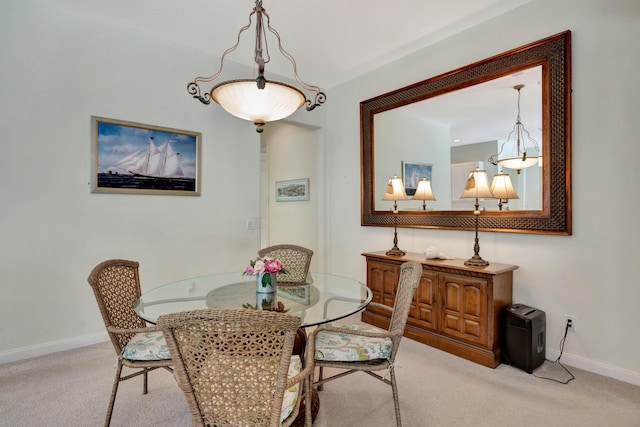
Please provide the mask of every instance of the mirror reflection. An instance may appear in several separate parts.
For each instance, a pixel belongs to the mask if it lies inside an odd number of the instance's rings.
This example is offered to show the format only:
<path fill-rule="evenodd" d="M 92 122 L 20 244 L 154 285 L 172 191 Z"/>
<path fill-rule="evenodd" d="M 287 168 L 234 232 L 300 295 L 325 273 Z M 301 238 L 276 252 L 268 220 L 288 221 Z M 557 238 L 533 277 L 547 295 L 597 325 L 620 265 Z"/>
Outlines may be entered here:
<path fill-rule="evenodd" d="M 469 173 L 477 168 L 486 170 L 497 199 L 484 199 L 480 201 L 480 210 L 507 211 L 538 211 L 542 209 L 544 159 L 543 155 L 542 66 L 535 66 L 509 75 L 400 107 L 377 113 L 374 122 L 375 147 L 374 172 L 374 198 L 375 210 L 393 209 L 392 202 L 382 200 L 390 177 L 401 176 L 409 199 L 398 202 L 398 211 L 466 211 L 473 210 L 474 201 L 461 198 Z M 505 166 L 500 160 L 510 157 L 523 158 L 525 153 L 531 165 L 520 170 Z M 425 178 L 430 181 L 433 196 L 426 199 L 415 194 L 420 180 Z"/>

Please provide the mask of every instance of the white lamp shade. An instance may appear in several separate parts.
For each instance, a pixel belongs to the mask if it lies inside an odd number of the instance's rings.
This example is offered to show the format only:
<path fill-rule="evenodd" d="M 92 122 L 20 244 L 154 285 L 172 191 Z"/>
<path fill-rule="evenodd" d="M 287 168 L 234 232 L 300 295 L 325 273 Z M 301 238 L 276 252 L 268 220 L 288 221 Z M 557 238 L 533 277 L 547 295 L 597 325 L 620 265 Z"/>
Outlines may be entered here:
<path fill-rule="evenodd" d="M 403 183 L 401 178 L 395 176 L 390 178 L 387 186 L 387 189 L 382 199 L 383 200 L 397 201 L 398 200 L 407 200 L 409 199 L 404 189 Z"/>
<path fill-rule="evenodd" d="M 249 79 L 227 81 L 214 87 L 211 91 L 211 98 L 220 105 L 229 113 L 237 117 L 261 124 L 282 119 L 291 115 L 304 103 L 306 98 L 302 92 L 294 87 L 280 82 L 267 81 L 264 89 L 258 89 L 256 81 Z"/>
<path fill-rule="evenodd" d="M 491 187 L 491 191 L 495 198 L 504 199 L 518 199 L 519 197 L 512 184 L 509 175 L 505 173 L 500 173 L 495 175 L 494 175 Z"/>
<path fill-rule="evenodd" d="M 425 178 L 419 180 L 418 185 L 416 191 L 413 196 L 413 200 L 437 200 L 433 194 L 431 185 L 431 181 Z"/>
<path fill-rule="evenodd" d="M 488 183 L 488 178 L 485 170 L 475 169 L 477 170 L 471 171 L 468 179 L 465 185 L 465 188 L 460 198 L 469 198 L 473 199 L 478 198 L 494 198 Z"/>

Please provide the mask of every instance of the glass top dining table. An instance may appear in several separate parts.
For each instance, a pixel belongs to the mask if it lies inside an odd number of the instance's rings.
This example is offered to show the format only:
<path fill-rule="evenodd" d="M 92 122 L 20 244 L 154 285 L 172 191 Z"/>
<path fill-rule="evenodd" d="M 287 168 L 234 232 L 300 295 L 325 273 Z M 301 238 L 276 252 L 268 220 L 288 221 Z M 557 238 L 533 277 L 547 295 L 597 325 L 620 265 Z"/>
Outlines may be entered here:
<path fill-rule="evenodd" d="M 372 300 L 372 292 L 366 285 L 355 280 L 335 275 L 320 273 L 309 273 L 307 284 L 295 286 L 279 283 L 276 292 L 272 294 L 257 293 L 256 276 L 243 276 L 239 272 L 208 275 L 186 279 L 162 285 L 143 293 L 134 306 L 135 312 L 143 319 L 154 324 L 160 315 L 183 311 L 207 308 L 275 307 L 279 305 L 285 312 L 302 318 L 302 327 L 318 325 L 340 319 L 363 310 Z"/>

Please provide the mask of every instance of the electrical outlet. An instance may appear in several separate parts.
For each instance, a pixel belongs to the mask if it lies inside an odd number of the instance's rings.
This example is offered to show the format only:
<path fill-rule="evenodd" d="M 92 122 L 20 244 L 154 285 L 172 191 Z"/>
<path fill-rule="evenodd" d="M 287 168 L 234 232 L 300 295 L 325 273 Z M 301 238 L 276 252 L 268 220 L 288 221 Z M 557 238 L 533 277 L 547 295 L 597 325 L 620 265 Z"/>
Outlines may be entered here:
<path fill-rule="evenodd" d="M 576 316 L 565 314 L 565 316 L 566 322 L 570 322 L 569 329 L 571 331 L 576 332 Z"/>

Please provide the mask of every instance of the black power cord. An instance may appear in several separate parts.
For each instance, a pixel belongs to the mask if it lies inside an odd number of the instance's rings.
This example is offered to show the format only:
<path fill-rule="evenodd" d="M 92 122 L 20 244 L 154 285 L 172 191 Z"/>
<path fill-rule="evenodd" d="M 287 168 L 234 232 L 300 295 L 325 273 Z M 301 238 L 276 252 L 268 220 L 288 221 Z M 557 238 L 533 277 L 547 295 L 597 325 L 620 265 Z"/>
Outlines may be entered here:
<path fill-rule="evenodd" d="M 535 377 L 549 380 L 557 382 L 561 384 L 567 384 L 575 378 L 573 374 L 563 365 L 560 362 L 561 356 L 562 356 L 567 335 L 570 326 L 570 322 L 571 321 L 567 320 L 564 335 L 560 342 L 560 353 L 556 360 L 545 359 L 548 363 L 554 364 L 556 363 L 564 369 L 570 377 L 567 381 L 561 381 L 554 378 L 539 376 L 534 373 L 532 373 Z"/>

